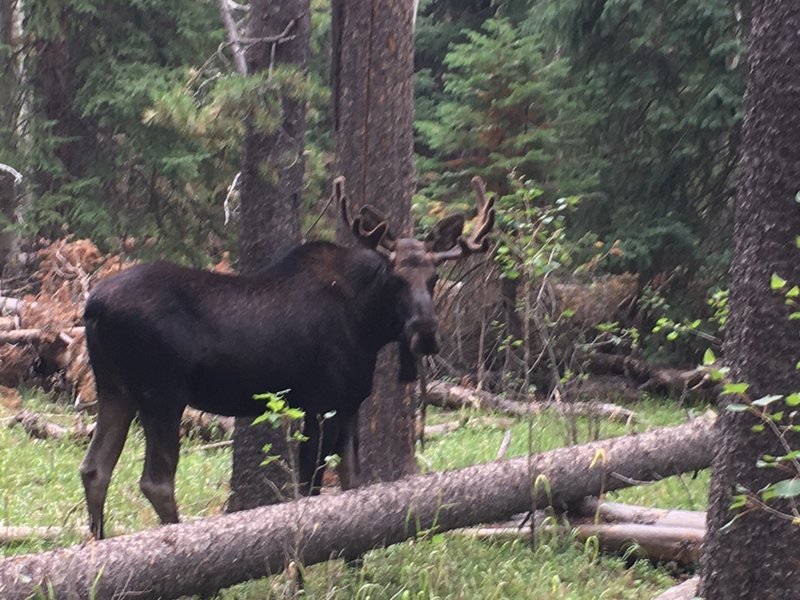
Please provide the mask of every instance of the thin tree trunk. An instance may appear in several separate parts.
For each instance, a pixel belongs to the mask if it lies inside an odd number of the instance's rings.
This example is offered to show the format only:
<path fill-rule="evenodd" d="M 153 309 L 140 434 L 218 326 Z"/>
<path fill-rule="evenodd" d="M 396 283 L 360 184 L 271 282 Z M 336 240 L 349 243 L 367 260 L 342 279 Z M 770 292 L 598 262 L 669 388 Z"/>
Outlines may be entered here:
<path fill-rule="evenodd" d="M 456 471 L 417 476 L 334 495 L 325 495 L 239 513 L 214 517 L 41 554 L 13 557 L 0 561 L 0 596 L 5 600 L 25 599 L 37 588 L 52 588 L 58 600 L 87 599 L 93 590 L 96 598 L 170 598 L 190 594 L 207 594 L 239 582 L 280 572 L 289 560 L 298 560 L 307 565 L 344 555 L 352 556 L 370 549 L 405 540 L 428 530 L 442 531 L 502 519 L 525 510 L 548 505 L 547 494 L 532 495 L 530 470 L 548 479 L 555 502 L 564 503 L 630 485 L 630 481 L 643 481 L 706 467 L 710 462 L 712 438 L 709 420 L 700 419 L 681 426 L 559 449 L 544 454 L 475 466 Z"/>
<path fill-rule="evenodd" d="M 277 133 L 268 134 L 256 130 L 249 124 L 244 143 L 241 177 L 240 266 L 243 272 L 256 272 L 284 254 L 300 241 L 300 213 L 304 168 L 305 101 L 283 96 L 283 122 Z M 235 421 L 231 494 L 227 508 L 232 511 L 255 507 L 294 497 L 293 479 L 287 465 L 290 451 L 283 431 L 274 429 L 268 424 L 252 426 L 252 419 L 240 418 Z M 255 0 L 250 3 L 250 17 L 247 39 L 274 37 L 287 30 L 293 39 L 277 43 L 258 43 L 251 46 L 246 54 L 248 72 L 252 73 L 271 69 L 273 58 L 276 64 L 289 64 L 305 71 L 308 61 L 310 23 L 309 0 Z M 271 444 L 270 454 L 283 456 L 283 460 L 263 467 L 264 454 L 263 448 L 266 443 Z"/>
<path fill-rule="evenodd" d="M 405 0 L 359 2 L 333 1 L 333 55 L 332 66 L 336 173 L 347 177 L 348 195 L 355 209 L 369 202 L 384 214 L 397 235 L 408 235 L 410 231 L 410 204 L 413 191 L 413 3 Z M 414 449 L 414 403 L 410 388 L 398 381 L 398 357 L 394 344 L 380 352 L 372 396 L 363 404 L 359 413 L 359 449 L 362 476 L 367 482 L 388 481 L 415 472 Z M 352 243 L 349 233 L 339 226 L 338 239 L 345 243 Z"/>
<path fill-rule="evenodd" d="M 730 316 L 726 329 L 725 354 L 734 381 L 749 383 L 748 397 L 753 400 L 769 394 L 788 394 L 800 391 L 800 373 L 795 366 L 800 357 L 800 321 L 790 321 L 782 294 L 770 290 L 770 277 L 774 273 L 789 281 L 789 286 L 800 284 L 800 262 L 795 238 L 800 232 L 800 206 L 796 197 L 800 184 L 800 4 L 795 0 L 765 0 L 753 3 L 748 82 L 745 100 L 744 141 L 740 167 L 740 183 L 736 202 L 733 264 L 730 273 Z M 756 495 L 766 484 L 790 477 L 784 470 L 757 468 L 757 462 L 764 454 L 781 455 L 787 454 L 771 431 L 753 432 L 757 419 L 748 413 L 734 413 L 724 409 L 731 400 L 725 400 L 718 421 L 708 517 L 708 532 L 702 561 L 700 595 L 709 600 L 763 599 L 768 600 L 800 598 L 800 531 L 797 525 L 757 506 L 745 513 L 731 508 L 732 498 L 742 486 Z M 800 449 L 800 434 L 787 432 L 785 440 L 794 450 Z M 789 502 L 771 502 L 769 508 L 785 513 L 791 511 Z"/>

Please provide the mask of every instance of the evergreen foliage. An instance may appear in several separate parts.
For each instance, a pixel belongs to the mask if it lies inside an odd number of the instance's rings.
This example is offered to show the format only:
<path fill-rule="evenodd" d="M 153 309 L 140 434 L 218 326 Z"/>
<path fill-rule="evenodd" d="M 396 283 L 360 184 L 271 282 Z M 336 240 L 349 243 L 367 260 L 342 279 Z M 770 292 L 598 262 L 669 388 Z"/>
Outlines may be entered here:
<path fill-rule="evenodd" d="M 543 0 L 525 23 L 527 27 L 551 32 L 551 40 L 562 45 L 579 85 L 576 98 L 583 111 L 594 111 L 602 117 L 584 121 L 581 139 L 593 157 L 585 169 L 598 173 L 600 206 L 588 212 L 582 226 L 609 240 L 620 238 L 628 261 L 620 260 L 620 268 L 652 272 L 664 266 L 658 263 L 668 253 L 674 261 L 695 262 L 703 256 L 695 250 L 703 241 L 706 253 L 728 244 L 732 175 L 738 148 L 743 86 L 743 25 L 740 3 L 729 0 L 665 0 L 657 1 Z"/>

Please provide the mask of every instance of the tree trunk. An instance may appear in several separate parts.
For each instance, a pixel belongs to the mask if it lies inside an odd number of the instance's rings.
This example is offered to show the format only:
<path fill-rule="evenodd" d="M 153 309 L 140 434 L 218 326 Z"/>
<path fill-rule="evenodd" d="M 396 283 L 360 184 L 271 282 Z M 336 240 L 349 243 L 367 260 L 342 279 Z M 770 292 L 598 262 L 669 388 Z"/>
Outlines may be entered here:
<path fill-rule="evenodd" d="M 242 272 L 258 271 L 284 254 L 300 241 L 300 211 L 304 169 L 305 101 L 284 96 L 283 101 L 283 122 L 277 133 L 267 134 L 249 126 L 244 142 L 241 177 L 240 266 Z M 242 418 L 236 420 L 233 449 L 233 464 L 229 510 L 235 511 L 280 501 L 294 496 L 292 473 L 285 468 L 289 451 L 284 433 L 267 424 L 252 426 L 252 419 Z M 250 16 L 247 37 L 251 39 L 278 36 L 294 20 L 289 32 L 293 39 L 274 45 L 274 58 L 276 63 L 293 65 L 302 70 L 307 68 L 309 47 L 310 17 L 309 0 L 255 0 L 250 3 Z M 256 43 L 246 54 L 248 72 L 270 69 L 273 49 L 272 43 Z M 272 445 L 270 453 L 284 458 L 265 467 L 261 465 L 264 458 L 263 446 L 267 443 Z"/>
<path fill-rule="evenodd" d="M 800 372 L 794 366 L 800 358 L 800 321 L 790 321 L 782 293 L 770 291 L 770 277 L 774 273 L 789 281 L 790 286 L 800 283 L 800 262 L 795 238 L 800 232 L 800 208 L 796 196 L 800 182 L 800 2 L 795 0 L 766 0 L 753 4 L 748 83 L 745 98 L 744 142 L 740 166 L 740 181 L 735 212 L 734 253 L 730 276 L 730 317 L 726 327 L 725 356 L 732 369 L 732 381 L 749 382 L 748 396 L 754 400 L 768 394 L 788 394 L 800 391 Z M 800 598 L 800 548 L 797 525 L 756 507 L 744 514 L 729 507 L 739 485 L 756 494 L 767 484 L 788 477 L 782 470 L 758 468 L 756 463 L 764 454 L 786 455 L 773 433 L 751 431 L 758 419 L 746 412 L 736 413 L 725 410 L 730 400 L 724 402 L 718 423 L 708 517 L 708 531 L 701 572 L 700 595 L 709 600 Z M 785 440 L 794 450 L 800 449 L 800 434 L 788 433 Z M 789 513 L 789 502 L 770 502 L 770 509 Z"/>
<path fill-rule="evenodd" d="M 18 146 L 19 140 L 17 128 L 21 109 L 20 85 L 22 76 L 22 53 L 21 8 L 19 0 L 0 0 L 0 46 L 4 47 L 8 57 L 13 57 L 1 62 L 0 70 L 0 162 L 16 160 L 20 155 Z M 15 244 L 16 235 L 7 227 L 8 223 L 13 223 L 18 194 L 18 184 L 12 174 L 0 170 L 0 214 L 3 220 L 0 224 L 0 272 L 6 263 L 10 252 Z M 22 165 L 12 165 L 21 171 Z"/>
<path fill-rule="evenodd" d="M 51 589 L 60 600 L 89 597 L 90 591 L 98 598 L 169 598 L 191 594 L 207 594 L 239 582 L 280 572 L 289 559 L 308 565 L 342 555 L 352 555 L 411 538 L 428 529 L 442 531 L 501 519 L 549 503 L 548 494 L 532 494 L 531 473 L 548 478 L 555 502 L 567 503 L 641 481 L 706 467 L 710 462 L 712 438 L 709 420 L 702 419 L 680 426 L 560 449 L 543 454 L 475 466 L 457 471 L 417 476 L 334 495 L 324 495 L 249 511 L 156 528 L 135 534 L 41 554 L 13 557 L 0 561 L 0 598 L 11 600 L 27 598 L 36 588 Z M 605 461 L 597 461 L 597 455 L 605 455 Z"/>
<path fill-rule="evenodd" d="M 359 2 L 333 1 L 333 50 L 332 67 L 336 174 L 347 177 L 348 195 L 354 210 L 369 202 L 386 216 L 396 235 L 410 235 L 410 204 L 413 191 L 413 3 L 405 0 Z M 392 480 L 417 471 L 414 459 L 414 401 L 409 386 L 398 383 L 398 357 L 394 344 L 380 352 L 372 394 L 360 409 L 359 449 L 362 477 L 369 482 Z M 340 224 L 337 238 L 344 243 L 352 243 L 350 234 Z"/>

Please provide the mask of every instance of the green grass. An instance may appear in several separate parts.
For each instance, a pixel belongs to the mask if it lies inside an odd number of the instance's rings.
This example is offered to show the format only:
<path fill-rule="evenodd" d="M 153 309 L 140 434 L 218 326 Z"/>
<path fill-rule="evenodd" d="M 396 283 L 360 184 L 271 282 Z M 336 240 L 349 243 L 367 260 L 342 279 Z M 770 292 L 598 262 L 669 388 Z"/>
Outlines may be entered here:
<path fill-rule="evenodd" d="M 641 560 L 628 567 L 622 558 L 593 555 L 566 535 L 541 538 L 534 549 L 524 542 L 490 543 L 447 534 L 407 542 L 366 554 L 364 568 L 355 571 L 336 560 L 306 569 L 306 598 L 439 599 L 529 598 L 534 599 L 628 599 L 651 597 L 674 582 L 666 570 Z M 18 427 L 0 426 L 0 524 L 33 526 L 54 525 L 67 528 L 67 533 L 54 542 L 37 541 L 11 547 L 0 547 L 0 556 L 36 552 L 82 541 L 86 535 L 83 495 L 77 468 L 85 452 L 85 445 L 67 441 L 32 440 Z M 183 518 L 197 518 L 221 512 L 229 491 L 230 449 L 198 450 L 199 442 L 184 439 L 177 481 L 178 501 Z M 469 425 L 469 421 L 485 415 L 471 411 L 446 413 L 431 408 L 428 423 L 465 419 L 468 425 L 446 435 L 430 439 L 418 456 L 421 471 L 454 469 L 494 459 L 504 434 L 503 424 Z M 142 431 L 135 424 L 111 483 L 106 508 L 111 533 L 136 531 L 157 525 L 156 515 L 141 493 L 138 485 L 144 450 Z M 709 481 L 707 471 L 694 478 L 690 475 L 608 494 L 610 499 L 643 505 L 703 510 Z M 666 401 L 646 400 L 635 407 L 639 420 L 632 426 L 579 419 L 575 429 L 579 443 L 683 422 L 687 415 Z M 508 457 L 565 446 L 571 435 L 564 419 L 547 413 L 513 423 Z M 234 587 L 220 594 L 224 600 L 242 600 L 278 597 L 286 581 L 278 576 Z M 49 419 L 66 423 L 76 418 L 69 408 L 34 397 L 26 399 L 25 407 L 50 413 Z M 0 409 L 0 418 L 10 415 Z"/>

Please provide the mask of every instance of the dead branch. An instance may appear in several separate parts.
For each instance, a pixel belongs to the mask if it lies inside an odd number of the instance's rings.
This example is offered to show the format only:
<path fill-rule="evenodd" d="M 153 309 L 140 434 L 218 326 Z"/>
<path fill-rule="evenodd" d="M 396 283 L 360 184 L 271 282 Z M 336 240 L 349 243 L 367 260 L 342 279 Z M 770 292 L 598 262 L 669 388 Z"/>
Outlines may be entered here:
<path fill-rule="evenodd" d="M 0 561 L 0 596 L 6 600 L 26 599 L 40 589 L 49 589 L 60 599 L 89 598 L 134 598 L 140 600 L 212 593 L 231 585 L 281 571 L 290 560 L 309 565 L 343 555 L 356 556 L 370 550 L 417 536 L 422 531 L 445 531 L 478 523 L 492 522 L 523 511 L 544 507 L 549 502 L 547 494 L 532 495 L 531 472 L 547 479 L 554 495 L 561 502 L 574 502 L 586 496 L 626 486 L 622 482 L 605 478 L 605 471 L 612 469 L 637 479 L 705 468 L 711 461 L 713 437 L 710 420 L 698 419 L 685 425 L 555 450 L 547 453 L 378 484 L 334 495 L 324 495 L 150 530 L 45 553 L 11 557 Z M 601 453 L 606 461 L 595 460 Z"/>

